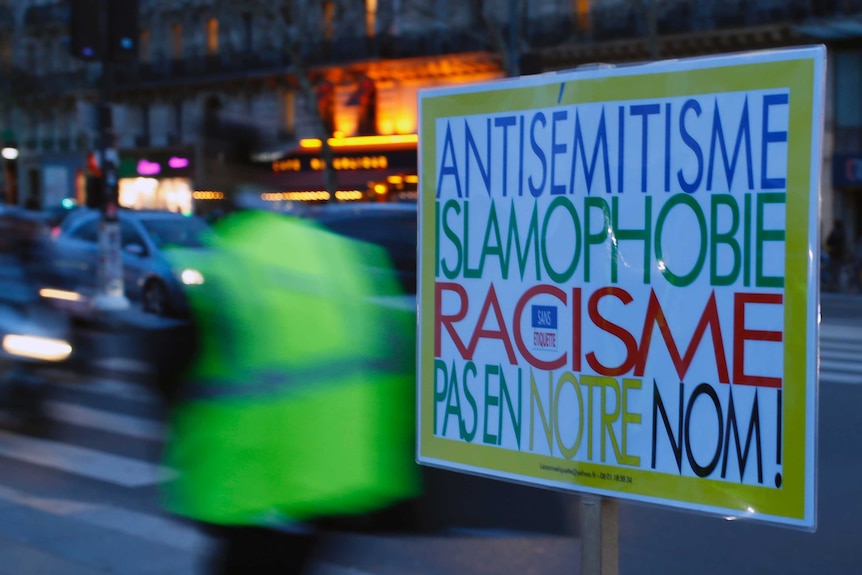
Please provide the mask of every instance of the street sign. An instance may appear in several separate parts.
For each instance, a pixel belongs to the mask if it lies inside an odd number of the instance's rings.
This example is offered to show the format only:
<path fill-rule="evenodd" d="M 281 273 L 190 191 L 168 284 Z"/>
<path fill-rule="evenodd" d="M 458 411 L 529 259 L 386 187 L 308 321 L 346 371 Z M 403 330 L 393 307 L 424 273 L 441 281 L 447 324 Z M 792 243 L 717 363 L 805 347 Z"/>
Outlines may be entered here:
<path fill-rule="evenodd" d="M 818 210 L 823 114 L 825 48 L 805 48 L 546 74 L 488 83 L 420 92 L 418 456 L 420 463 L 536 485 L 811 529 L 815 526 L 815 458 L 819 225 Z"/>

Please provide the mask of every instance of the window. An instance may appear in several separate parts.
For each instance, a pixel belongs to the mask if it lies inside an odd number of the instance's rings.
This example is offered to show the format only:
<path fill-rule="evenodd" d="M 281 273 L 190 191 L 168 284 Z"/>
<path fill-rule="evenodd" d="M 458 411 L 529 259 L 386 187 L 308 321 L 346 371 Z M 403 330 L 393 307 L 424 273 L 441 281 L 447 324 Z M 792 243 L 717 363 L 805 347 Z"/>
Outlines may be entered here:
<path fill-rule="evenodd" d="M 45 42 L 45 50 L 46 70 L 52 72 L 56 72 L 62 69 L 62 63 L 63 47 L 59 41 L 54 42 L 49 40 Z"/>
<path fill-rule="evenodd" d="M 437 27 L 446 27 L 448 22 L 451 14 L 449 8 L 449 0 L 437 0 L 436 5 L 436 12 L 435 16 L 436 22 Z"/>
<path fill-rule="evenodd" d="M 25 57 L 25 65 L 27 70 L 38 74 L 39 70 L 36 44 L 31 43 L 26 46 Z"/>
<path fill-rule="evenodd" d="M 176 135 L 177 143 L 181 142 L 183 137 L 183 101 L 179 100 L 179 101 L 174 102 L 173 108 L 174 124 L 174 132 Z"/>
<path fill-rule="evenodd" d="M 29 147 L 34 149 L 36 145 L 35 143 L 39 135 L 38 131 L 39 129 L 39 124 L 36 115 L 32 112 L 26 115 L 25 122 L 25 131 L 27 139 L 33 143 Z"/>
<path fill-rule="evenodd" d="M 219 24 L 217 18 L 209 18 L 206 23 L 206 31 L 207 53 L 210 55 L 214 55 L 218 52 L 219 38 Z"/>
<path fill-rule="evenodd" d="M 99 218 L 94 218 L 85 222 L 77 228 L 73 230 L 70 234 L 71 237 L 77 240 L 93 243 L 97 243 L 98 239 L 98 230 Z"/>
<path fill-rule="evenodd" d="M 588 31 L 590 27 L 590 4 L 589 0 L 574 0 L 574 6 L 578 27 L 582 31 Z"/>
<path fill-rule="evenodd" d="M 334 1 L 330 0 L 323 1 L 322 11 L 323 9 L 322 18 L 322 35 L 327 40 L 331 40 L 334 35 L 335 5 Z"/>
<path fill-rule="evenodd" d="M 150 35 L 149 30 L 141 29 L 139 35 L 139 57 L 141 62 L 149 62 L 151 59 L 151 52 Z"/>
<path fill-rule="evenodd" d="M 53 110 L 47 110 L 44 114 L 42 120 L 42 126 L 41 130 L 42 144 L 46 148 L 54 144 L 54 140 L 56 127 L 56 118 Z"/>
<path fill-rule="evenodd" d="M 12 45 L 8 38 L 4 37 L 0 42 L 0 70 L 8 70 L 11 68 L 12 60 Z"/>
<path fill-rule="evenodd" d="M 377 4 L 377 0 L 366 0 L 366 33 L 368 37 L 374 37 L 376 33 Z"/>
<path fill-rule="evenodd" d="M 174 24 L 171 31 L 172 33 L 172 43 L 173 55 L 172 53 L 174 59 L 181 59 L 183 55 L 183 41 L 182 34 L 183 36 L 182 26 L 179 24 Z"/>
<path fill-rule="evenodd" d="M 206 234 L 208 229 L 202 220 L 195 218 L 175 217 L 177 218 L 148 218 L 139 220 L 141 224 L 152 241 L 159 249 L 166 246 L 189 247 L 202 247 L 202 237 Z"/>
<path fill-rule="evenodd" d="M 285 93 L 283 102 L 284 106 L 284 131 L 288 134 L 294 134 L 296 125 L 296 112 L 295 108 L 296 104 L 296 94 L 294 90 L 289 90 Z"/>
<path fill-rule="evenodd" d="M 253 21 L 251 13 L 245 12 L 242 17 L 243 21 L 244 37 L 244 48 L 246 52 L 251 52 L 253 49 Z"/>
<path fill-rule="evenodd" d="M 64 108 L 59 111 L 56 120 L 56 132 L 61 141 L 67 141 L 71 134 L 71 129 L 72 125 L 71 116 L 68 110 Z"/>
<path fill-rule="evenodd" d="M 149 145 L 151 135 L 150 132 L 150 105 L 145 103 L 140 106 L 140 136 L 141 138 L 140 142 L 136 142 L 136 145 L 144 147 Z"/>
<path fill-rule="evenodd" d="M 124 250 L 130 245 L 138 245 L 144 248 L 146 247 L 145 243 L 141 235 L 131 222 L 120 220 L 120 227 L 121 245 Z"/>

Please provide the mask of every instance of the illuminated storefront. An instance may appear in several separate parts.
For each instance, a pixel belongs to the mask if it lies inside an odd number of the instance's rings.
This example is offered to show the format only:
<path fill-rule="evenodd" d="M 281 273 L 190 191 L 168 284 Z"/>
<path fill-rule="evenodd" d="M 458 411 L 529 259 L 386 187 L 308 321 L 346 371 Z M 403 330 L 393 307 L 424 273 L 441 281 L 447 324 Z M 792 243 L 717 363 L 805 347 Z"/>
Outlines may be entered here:
<path fill-rule="evenodd" d="M 336 180 L 337 198 L 342 201 L 416 201 L 417 179 L 417 138 L 415 134 L 399 135 L 339 137 L 328 140 L 333 152 L 333 166 Z M 327 201 L 330 195 L 326 190 L 324 173 L 325 163 L 321 153 L 321 141 L 312 139 L 300 140 L 298 148 L 258 164 L 268 172 L 266 183 L 267 190 L 260 197 L 267 202 L 314 202 Z"/>
<path fill-rule="evenodd" d="M 118 184 L 119 204 L 123 207 L 134 209 L 146 209 L 165 210 L 187 214 L 194 213 L 194 194 L 192 156 L 191 151 L 180 150 L 173 153 L 159 151 L 142 154 L 121 155 L 119 170 L 120 179 Z"/>

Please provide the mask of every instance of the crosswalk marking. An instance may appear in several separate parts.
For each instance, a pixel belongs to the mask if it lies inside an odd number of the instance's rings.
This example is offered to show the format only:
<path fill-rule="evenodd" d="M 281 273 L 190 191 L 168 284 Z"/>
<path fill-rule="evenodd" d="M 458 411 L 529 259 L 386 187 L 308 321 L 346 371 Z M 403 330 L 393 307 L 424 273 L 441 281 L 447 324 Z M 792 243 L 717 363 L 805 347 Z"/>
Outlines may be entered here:
<path fill-rule="evenodd" d="M 860 357 L 860 351 L 848 351 L 829 349 L 821 349 L 820 357 L 821 361 L 826 360 L 845 363 L 850 365 L 859 363 Z"/>
<path fill-rule="evenodd" d="M 126 487 L 138 487 L 156 484 L 177 477 L 176 471 L 153 463 L 100 451 L 96 449 L 62 443 L 62 437 L 55 440 L 30 437 L 0 430 L 0 456 Z M 64 382 L 56 384 L 59 388 L 76 393 L 47 402 L 46 411 L 51 420 L 125 437 L 132 441 L 164 441 L 165 427 L 161 421 L 116 412 L 75 402 L 74 397 L 80 393 L 82 398 L 89 394 L 95 394 L 128 404 L 156 403 L 158 399 L 152 390 L 133 384 L 108 380 L 97 380 L 86 382 Z M 820 380 L 825 384 L 839 384 L 862 385 L 862 327 L 834 324 L 822 324 L 820 331 Z"/>
<path fill-rule="evenodd" d="M 0 484 L 0 501 L 54 515 L 72 518 L 87 524 L 138 537 L 185 551 L 202 552 L 209 543 L 209 539 L 197 528 L 166 516 L 131 510 L 114 506 L 60 497 L 38 497 L 9 486 Z"/>
<path fill-rule="evenodd" d="M 50 401 L 46 405 L 48 416 L 57 421 L 145 440 L 158 441 L 164 439 L 164 429 L 161 423 L 128 415 L 124 415 L 64 402 Z"/>
<path fill-rule="evenodd" d="M 94 379 L 83 383 L 79 381 L 65 381 L 58 377 L 52 381 L 52 385 L 58 388 L 76 393 L 90 394 L 139 403 L 143 405 L 156 405 L 160 403 L 158 396 L 153 392 L 135 384 L 126 383 L 119 381 L 104 379 Z"/>
<path fill-rule="evenodd" d="M 853 326 L 821 323 L 819 348 L 820 356 L 820 381 L 826 383 L 849 384 L 862 384 L 862 328 Z"/>
<path fill-rule="evenodd" d="M 201 551 L 206 545 L 208 540 L 198 529 L 161 516 L 139 512 L 112 506 L 95 506 L 75 512 L 72 517 L 89 524 L 134 536 L 186 551 Z"/>
<path fill-rule="evenodd" d="M 825 372 L 821 371 L 821 381 L 825 383 L 852 384 L 862 384 L 862 374 L 845 374 L 834 372 Z"/>
<path fill-rule="evenodd" d="M 0 456 L 12 458 L 25 462 L 127 487 L 141 487 L 171 480 L 177 477 L 176 471 L 155 464 L 81 447 L 0 431 Z"/>

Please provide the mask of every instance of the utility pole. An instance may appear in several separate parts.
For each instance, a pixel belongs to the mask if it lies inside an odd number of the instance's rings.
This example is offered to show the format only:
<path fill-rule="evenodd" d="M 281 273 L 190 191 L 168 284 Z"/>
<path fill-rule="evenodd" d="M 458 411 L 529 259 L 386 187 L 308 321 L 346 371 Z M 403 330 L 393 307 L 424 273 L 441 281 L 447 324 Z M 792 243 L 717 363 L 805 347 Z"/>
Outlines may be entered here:
<path fill-rule="evenodd" d="M 113 68 L 108 37 L 111 24 L 109 20 L 108 3 L 112 0 L 101 0 L 101 9 L 99 15 L 102 71 L 97 109 L 98 146 L 102 193 L 102 213 L 99 227 L 98 284 L 98 292 L 93 302 L 96 309 L 105 311 L 125 309 L 130 306 L 124 292 L 120 230 L 117 211 L 118 205 L 117 165 L 118 161 L 113 124 L 111 101 L 113 100 Z"/>
<path fill-rule="evenodd" d="M 509 0 L 509 21 L 507 47 L 508 51 L 507 64 L 507 76 L 512 77 L 520 76 L 520 27 L 521 17 L 519 0 Z"/>
<path fill-rule="evenodd" d="M 113 98 L 113 63 L 136 58 L 138 5 L 138 0 L 71 0 L 70 29 L 70 49 L 74 57 L 89 61 L 101 62 L 102 70 L 97 108 L 98 152 L 98 187 L 101 212 L 98 240 L 98 267 L 97 272 L 98 290 L 93 302 L 94 307 L 101 311 L 113 311 L 129 308 L 129 302 L 124 293 L 120 231 L 118 216 L 118 184 L 117 167 L 119 162 L 113 125 L 111 102 Z"/>

